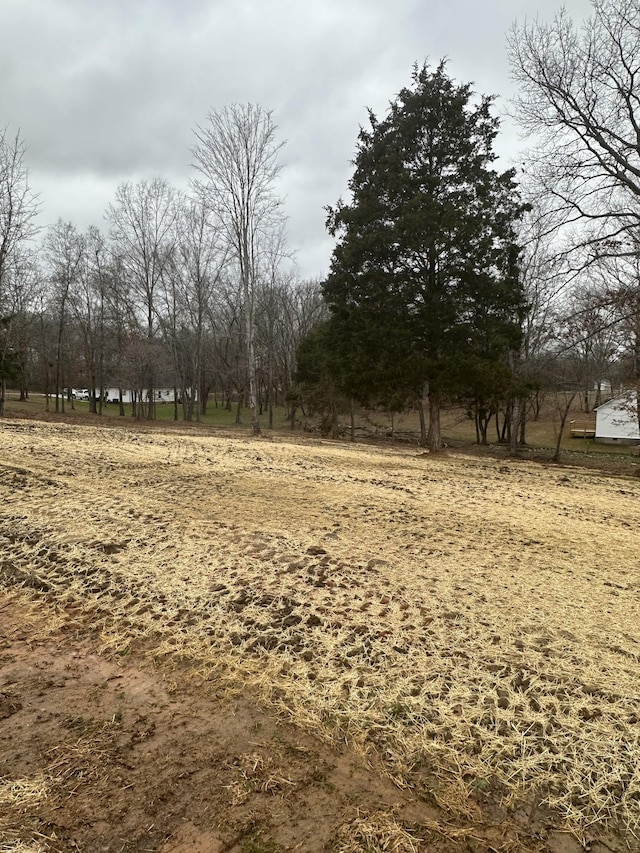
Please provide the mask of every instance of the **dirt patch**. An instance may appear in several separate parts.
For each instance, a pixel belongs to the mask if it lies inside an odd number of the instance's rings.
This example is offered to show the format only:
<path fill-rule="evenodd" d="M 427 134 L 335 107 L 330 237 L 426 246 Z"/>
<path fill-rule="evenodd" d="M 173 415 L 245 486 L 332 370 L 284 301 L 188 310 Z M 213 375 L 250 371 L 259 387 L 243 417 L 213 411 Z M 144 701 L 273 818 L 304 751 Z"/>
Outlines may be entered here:
<path fill-rule="evenodd" d="M 416 804 L 347 751 L 337 751 L 260 709 L 251 693 L 229 695 L 229 691 L 181 669 L 159 671 L 138 665 L 132 660 L 111 660 L 97 654 L 97 645 L 85 626 L 56 617 L 43 602 L 37 604 L 21 595 L 3 593 L 0 599 L 0 687 L 4 711 L 0 742 L 0 843 L 30 843 L 52 851 L 161 851 L 304 850 L 321 851 L 355 811 L 414 808 Z M 432 820 L 434 811 L 424 804 L 423 816 Z M 48 617 L 55 619 L 52 629 L 42 631 Z"/>
<path fill-rule="evenodd" d="M 4 715 L 0 736 L 0 848 L 4 851 L 46 851 L 194 853 L 305 851 L 446 850 L 490 850 L 498 838 L 515 849 L 543 849 L 550 825 L 537 821 L 527 828 L 528 843 L 522 843 L 524 828 L 494 821 L 461 824 L 445 811 L 397 787 L 349 749 L 335 749 L 260 707 L 250 690 L 232 692 L 181 667 L 155 668 L 130 655 L 120 660 L 99 655 L 89 627 L 20 592 L 0 593 L 0 693 Z M 557 850 L 566 853 L 579 849 L 568 834 Z"/>

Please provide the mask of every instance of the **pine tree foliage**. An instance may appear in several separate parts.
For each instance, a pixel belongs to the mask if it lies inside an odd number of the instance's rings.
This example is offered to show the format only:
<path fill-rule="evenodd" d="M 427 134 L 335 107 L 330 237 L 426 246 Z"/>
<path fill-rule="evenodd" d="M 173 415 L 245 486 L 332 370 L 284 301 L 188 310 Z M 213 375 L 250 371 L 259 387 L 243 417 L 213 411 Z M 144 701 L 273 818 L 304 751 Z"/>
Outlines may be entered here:
<path fill-rule="evenodd" d="M 327 227 L 337 241 L 324 291 L 344 363 L 340 378 L 348 392 L 364 399 L 393 389 L 417 400 L 427 388 L 431 419 L 430 447 L 439 449 L 439 401 L 444 394 L 452 394 L 460 373 L 470 373 L 477 359 L 499 361 L 508 348 L 517 345 L 523 300 L 518 275 L 518 251 L 514 227 L 523 210 L 511 170 L 499 173 L 494 167 L 493 145 L 498 129 L 498 119 L 491 114 L 492 98 L 484 97 L 475 104 L 470 84 L 457 85 L 448 75 L 443 61 L 433 71 L 426 65 L 414 68 L 411 86 L 400 91 L 383 120 L 369 113 L 369 126 L 360 130 L 353 174 L 349 184 L 352 199 L 328 209 Z"/>

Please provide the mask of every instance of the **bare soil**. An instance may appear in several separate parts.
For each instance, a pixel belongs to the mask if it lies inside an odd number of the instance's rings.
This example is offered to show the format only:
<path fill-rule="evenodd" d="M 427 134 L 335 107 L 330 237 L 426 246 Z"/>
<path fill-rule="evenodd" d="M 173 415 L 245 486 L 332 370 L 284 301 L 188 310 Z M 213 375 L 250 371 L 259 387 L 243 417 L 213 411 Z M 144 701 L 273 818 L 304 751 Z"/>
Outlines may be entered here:
<path fill-rule="evenodd" d="M 201 678 L 186 666 L 167 662 L 160 669 L 134 654 L 115 658 L 101 653 L 92 628 L 21 591 L 2 591 L 0 598 L 0 851 L 46 851 L 196 853 L 355 850 L 412 850 L 447 851 L 540 850 L 568 853 L 581 849 L 572 834 L 555 829 L 551 815 L 506 814 L 487 798 L 474 805 L 474 821 L 462 821 L 396 785 L 347 747 L 337 749 L 263 708 L 250 690 L 233 691 Z M 358 829 L 369 824 L 371 831 L 358 837 Z M 403 826 L 409 841 L 403 844 Z"/>
<path fill-rule="evenodd" d="M 5 421 L 0 427 L 0 851 L 280 852 L 286 851 L 546 851 L 556 853 L 638 850 L 640 669 L 637 530 L 640 519 L 640 485 L 636 480 L 455 455 L 430 458 L 414 451 L 198 434 Z"/>
<path fill-rule="evenodd" d="M 0 778 L 14 780 L 16 799 L 11 805 L 5 789 L 0 829 L 3 850 L 10 847 L 8 839 L 51 851 L 158 851 L 176 853 L 251 850 L 321 850 L 355 814 L 390 810 L 414 820 L 433 811 L 414 802 L 347 750 L 335 750 L 259 707 L 249 690 L 232 695 L 179 666 L 157 670 L 128 657 L 117 661 L 99 653 L 90 626 L 68 619 L 21 594 L 4 592 L 0 598 Z"/>

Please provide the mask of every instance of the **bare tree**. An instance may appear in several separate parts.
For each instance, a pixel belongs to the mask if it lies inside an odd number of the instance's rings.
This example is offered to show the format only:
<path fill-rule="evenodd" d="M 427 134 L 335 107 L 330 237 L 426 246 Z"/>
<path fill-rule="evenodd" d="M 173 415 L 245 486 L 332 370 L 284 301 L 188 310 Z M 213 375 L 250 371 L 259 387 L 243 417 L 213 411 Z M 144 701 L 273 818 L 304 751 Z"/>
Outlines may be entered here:
<path fill-rule="evenodd" d="M 327 317 L 328 309 L 322 297 L 321 282 L 316 280 L 297 281 L 293 280 L 281 288 L 279 295 L 279 319 L 277 331 L 279 342 L 277 353 L 277 370 L 283 393 L 283 397 L 289 409 L 288 416 L 291 430 L 295 428 L 296 411 L 300 401 L 295 386 L 296 360 L 296 352 L 302 340 L 309 335 L 312 329 Z"/>
<path fill-rule="evenodd" d="M 10 266 L 5 269 L 2 309 L 0 313 L 2 324 L 0 331 L 0 362 L 3 366 L 0 396 L 0 416 L 3 412 L 5 393 L 5 384 L 8 377 L 19 384 L 20 400 L 28 399 L 31 374 L 34 364 L 34 348 L 33 343 L 38 334 L 37 317 L 38 304 L 44 293 L 43 280 L 38 266 L 36 252 L 21 250 L 14 254 Z"/>
<path fill-rule="evenodd" d="M 129 279 L 132 292 L 137 296 L 141 318 L 141 326 L 147 338 L 149 351 L 153 350 L 158 306 L 156 302 L 158 288 L 174 247 L 177 210 L 175 192 L 164 178 L 155 178 L 150 181 L 142 181 L 136 184 L 124 183 L 117 188 L 115 204 L 109 205 L 106 216 L 109 223 L 114 254 L 118 256 L 122 267 Z M 150 371 L 144 382 L 148 395 L 147 417 L 152 420 L 155 416 L 154 390 L 155 376 L 152 359 L 145 358 L 144 362 Z M 137 410 L 142 414 L 142 406 Z"/>
<path fill-rule="evenodd" d="M 243 327 L 244 301 L 241 289 L 235 277 L 223 277 L 221 281 L 217 301 L 210 314 L 210 321 L 214 336 L 215 358 L 227 410 L 231 411 L 233 390 L 237 395 L 236 424 L 241 424 L 241 411 L 245 400 L 248 371 L 247 370 L 247 351 L 244 342 Z"/>
<path fill-rule="evenodd" d="M 271 244 L 266 248 L 261 272 L 258 298 L 259 308 L 256 337 L 262 350 L 261 362 L 263 367 L 262 378 L 265 393 L 265 404 L 267 409 L 269 430 L 274 428 L 274 399 L 277 395 L 276 370 L 276 353 L 279 335 L 278 322 L 281 311 L 281 296 L 286 287 L 287 277 L 280 272 L 281 263 L 286 255 L 286 246 L 284 228 L 272 234 Z"/>
<path fill-rule="evenodd" d="M 603 290 L 602 285 L 594 277 L 596 270 L 592 267 L 587 281 L 578 283 L 566 306 L 565 329 L 573 342 L 572 349 L 574 357 L 583 363 L 582 377 L 584 381 L 582 392 L 581 408 L 587 413 L 592 410 L 591 394 L 595 391 L 594 407 L 602 402 L 602 384 L 604 379 L 610 380 L 613 364 L 621 353 L 620 333 L 621 329 L 620 305 L 618 300 L 611 300 L 611 290 Z"/>
<path fill-rule="evenodd" d="M 30 188 L 28 180 L 28 172 L 24 161 L 26 147 L 18 132 L 14 137 L 9 137 L 8 128 L 0 128 L 0 318 L 2 329 L 0 344 L 0 416 L 4 413 L 7 359 L 12 347 L 9 331 L 6 327 L 11 318 L 8 292 L 10 277 L 14 282 L 20 277 L 19 266 L 20 251 L 24 244 L 34 236 L 38 229 L 35 222 L 39 209 L 37 197 Z"/>
<path fill-rule="evenodd" d="M 202 402 L 206 394 L 204 345 L 208 322 L 222 274 L 228 262 L 228 248 L 220 239 L 219 231 L 201 200 L 185 198 L 182 202 L 178 219 L 178 235 L 175 251 L 163 279 L 161 325 L 172 349 L 175 376 L 179 378 L 184 420 L 191 420 L 195 411 L 196 419 L 200 420 Z M 196 406 L 196 389 L 200 404 Z M 177 402 L 175 414 L 177 419 Z"/>
<path fill-rule="evenodd" d="M 38 199 L 31 189 L 28 182 L 28 173 L 24 160 L 26 147 L 18 132 L 13 138 L 9 137 L 7 128 L 0 128 L 0 297 L 2 296 L 4 277 L 20 246 L 36 234 L 38 230 L 35 220 L 39 211 Z"/>
<path fill-rule="evenodd" d="M 624 249 L 601 260 L 596 269 L 599 276 L 599 309 L 608 319 L 608 324 L 616 328 L 618 342 L 617 351 L 623 370 L 622 379 L 626 387 L 635 389 L 637 399 L 640 400 L 640 237 L 635 239 L 628 238 L 625 242 Z M 640 407 L 636 407 L 635 411 L 640 422 Z"/>
<path fill-rule="evenodd" d="M 139 332 L 139 324 L 136 319 L 136 311 L 131 294 L 129 277 L 120 257 L 116 254 L 108 253 L 105 260 L 101 254 L 97 257 L 101 285 L 104 295 L 105 324 L 109 331 L 108 337 L 110 353 L 110 380 L 117 382 L 117 392 L 120 417 L 125 417 L 124 399 L 126 366 L 128 355 L 128 347 L 131 336 Z"/>
<path fill-rule="evenodd" d="M 50 271 L 51 301 L 56 320 L 55 365 L 54 385 L 55 389 L 55 412 L 65 411 L 63 387 L 67 374 L 67 362 L 65 344 L 70 299 L 79 283 L 86 250 L 85 239 L 70 222 L 65 222 L 60 219 L 55 226 L 50 227 L 45 240 L 45 252 Z"/>
<path fill-rule="evenodd" d="M 106 288 L 107 280 L 106 265 L 107 261 L 105 241 L 103 236 L 95 226 L 91 226 L 83 237 L 85 250 L 78 272 L 78 284 L 69 297 L 70 314 L 75 324 L 81 345 L 86 383 L 90 392 L 89 408 L 91 412 L 101 414 L 105 389 L 106 323 Z"/>
<path fill-rule="evenodd" d="M 276 128 L 270 112 L 256 104 L 234 104 L 217 111 L 209 111 L 205 127 L 197 126 L 194 131 L 197 143 L 193 150 L 194 166 L 200 176 L 194 183 L 196 191 L 218 220 L 225 234 L 238 267 L 242 292 L 252 429 L 254 435 L 259 433 L 254 321 L 256 289 L 264 243 L 274 231 L 278 231 L 282 222 L 281 203 L 275 192 L 275 182 L 281 168 L 278 157 L 283 143 L 276 143 Z"/>
<path fill-rule="evenodd" d="M 587 250 L 580 263 L 588 262 L 608 250 L 609 240 L 637 230 L 640 225 L 640 8 L 637 0 L 592 0 L 593 14 L 581 27 L 576 26 L 564 8 L 550 24 L 537 20 L 514 26 L 507 40 L 513 75 L 521 90 L 514 101 L 516 115 L 525 131 L 538 141 L 530 152 L 530 171 L 542 193 L 553 200 L 551 228 L 555 228 L 560 220 L 566 230 L 581 225 L 581 234 L 572 234 L 572 247 Z"/>
<path fill-rule="evenodd" d="M 520 262 L 520 275 L 526 306 L 521 321 L 522 337 L 519 349 L 510 353 L 509 365 L 513 379 L 513 390 L 509 408 L 505 414 L 504 433 L 508 432 L 511 456 L 517 456 L 518 446 L 526 444 L 526 425 L 531 416 L 537 420 L 544 398 L 544 389 L 540 380 L 545 370 L 556 332 L 553 319 L 562 300 L 570 278 L 565 260 L 551 242 L 546 232 L 548 225 L 548 209 L 537 200 L 525 214 L 518 224 L 518 237 L 522 250 Z"/>

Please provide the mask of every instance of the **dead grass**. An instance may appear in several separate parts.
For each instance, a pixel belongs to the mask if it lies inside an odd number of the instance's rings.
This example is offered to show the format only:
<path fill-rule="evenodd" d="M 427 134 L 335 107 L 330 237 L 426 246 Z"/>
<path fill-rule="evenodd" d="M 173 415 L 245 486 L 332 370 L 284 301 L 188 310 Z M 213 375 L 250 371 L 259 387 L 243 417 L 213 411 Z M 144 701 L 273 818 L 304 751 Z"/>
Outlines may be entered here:
<path fill-rule="evenodd" d="M 46 848 L 39 843 L 35 843 L 29 842 L 28 844 L 20 841 L 16 841 L 14 842 L 4 842 L 0 843 L 0 853 L 45 853 Z"/>
<path fill-rule="evenodd" d="M 31 777 L 14 779 L 0 777 L 0 853 L 43 853 L 50 849 L 49 844 L 38 841 L 25 842 L 19 835 L 38 835 L 46 842 L 54 840 L 38 832 L 31 824 L 39 806 L 48 801 L 58 801 L 62 795 L 73 796 L 100 772 L 112 741 L 112 733 L 117 727 L 115 720 L 95 727 L 90 726 L 90 734 L 84 734 L 74 742 L 62 744 L 51 749 L 45 757 L 46 767 Z M 24 604 L 24 596 L 20 596 L 20 604 Z"/>
<path fill-rule="evenodd" d="M 535 791 L 579 836 L 594 825 L 617 825 L 633 835 L 640 826 L 640 640 L 637 530 L 640 522 L 640 483 L 569 468 L 560 469 L 454 455 L 427 458 L 412 451 L 332 444 L 203 437 L 47 424 L 3 422 L 0 456 L 2 497 L 0 582 L 30 589 L 59 603 L 72 616 L 91 620 L 107 651 L 125 655 L 133 642 L 150 647 L 157 658 L 188 658 L 201 675 L 226 679 L 233 688 L 252 682 L 267 700 L 302 725 L 335 740 L 346 739 L 379 760 L 397 784 L 428 790 L 452 813 L 472 815 L 472 793 L 489 787 L 515 802 Z M 411 850 L 411 835 L 399 826 L 393 845 L 379 849 Z M 362 850 L 376 829 L 368 816 L 356 828 Z M 252 780 L 247 767 L 235 782 L 237 797 Z"/>
<path fill-rule="evenodd" d="M 392 814 L 385 812 L 379 812 L 373 815 L 358 817 L 346 825 L 342 827 L 339 833 L 336 853 L 369 853 L 373 851 L 389 851 L 389 853 L 419 853 L 419 839 L 400 825 Z"/>

